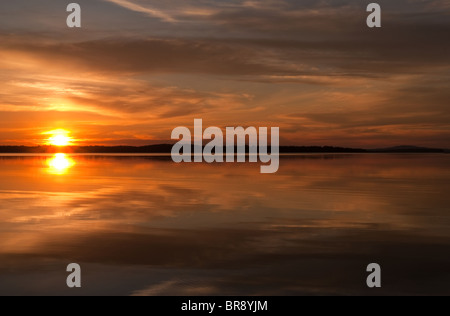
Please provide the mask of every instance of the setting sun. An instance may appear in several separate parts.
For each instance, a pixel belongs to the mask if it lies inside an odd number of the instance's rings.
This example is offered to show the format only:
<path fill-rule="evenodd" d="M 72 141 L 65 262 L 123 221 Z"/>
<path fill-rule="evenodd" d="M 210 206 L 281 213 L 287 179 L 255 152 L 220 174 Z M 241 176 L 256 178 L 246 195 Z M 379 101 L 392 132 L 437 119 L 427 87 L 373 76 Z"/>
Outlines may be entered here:
<path fill-rule="evenodd" d="M 70 132 L 66 130 L 60 129 L 59 129 L 43 133 L 46 135 L 52 135 L 47 139 L 47 144 L 54 146 L 66 146 L 70 145 L 72 141 L 72 137 L 69 137 Z"/>

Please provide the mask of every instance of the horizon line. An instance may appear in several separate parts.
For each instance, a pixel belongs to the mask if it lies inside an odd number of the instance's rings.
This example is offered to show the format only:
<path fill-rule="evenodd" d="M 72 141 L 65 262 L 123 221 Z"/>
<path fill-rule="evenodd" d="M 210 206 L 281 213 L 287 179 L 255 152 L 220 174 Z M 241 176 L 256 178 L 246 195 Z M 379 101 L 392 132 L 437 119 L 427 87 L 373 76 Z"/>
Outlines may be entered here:
<path fill-rule="evenodd" d="M 44 145 L 36 145 L 32 146 L 22 145 L 0 145 L 0 154 L 13 153 L 33 154 L 46 153 L 58 153 L 62 152 L 67 153 L 133 153 L 171 153 L 170 149 L 175 145 L 167 143 L 147 145 L 140 146 L 126 145 L 70 145 L 66 146 Z M 370 153 L 377 152 L 432 153 L 450 153 L 450 148 L 437 148 L 408 145 L 401 145 L 397 146 L 373 148 L 373 149 L 353 147 L 346 147 L 326 145 L 323 146 L 319 145 L 279 145 L 280 153 Z M 259 149 L 261 146 L 253 146 L 245 145 L 245 150 L 255 147 Z M 232 147 L 225 145 L 221 148 L 225 148 Z M 190 147 L 194 148 L 197 146 L 193 145 Z M 266 148 L 271 148 L 269 144 Z M 238 149 L 238 146 L 233 147 Z"/>

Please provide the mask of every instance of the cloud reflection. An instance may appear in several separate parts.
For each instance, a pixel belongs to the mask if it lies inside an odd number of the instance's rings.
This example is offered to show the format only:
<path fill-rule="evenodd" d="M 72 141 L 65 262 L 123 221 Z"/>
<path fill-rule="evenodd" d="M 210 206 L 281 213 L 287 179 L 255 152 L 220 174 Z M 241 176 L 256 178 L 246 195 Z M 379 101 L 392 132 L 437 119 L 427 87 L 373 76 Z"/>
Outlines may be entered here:
<path fill-rule="evenodd" d="M 0 278 L 9 280 L 10 286 L 0 286 L 0 293 L 65 293 L 57 278 L 45 288 L 20 283 L 27 271 L 33 271 L 37 284 L 55 269 L 64 274 L 64 263 L 77 262 L 87 269 L 94 269 L 86 278 L 85 294 L 103 294 L 167 295 L 171 294 L 196 295 L 210 294 L 223 295 L 335 294 L 364 293 L 365 263 L 376 261 L 391 267 L 386 277 L 396 283 L 384 293 L 445 293 L 448 284 L 437 281 L 450 262 L 446 250 L 450 241 L 448 207 L 450 200 L 443 190 L 449 185 L 450 167 L 447 155 L 308 155 L 294 158 L 284 157 L 281 162 L 283 167 L 275 176 L 262 175 L 252 164 L 236 165 L 234 169 L 226 165 L 177 165 L 163 157 L 77 157 L 78 168 L 62 179 L 43 171 L 40 177 L 36 177 L 36 169 L 46 160 L 38 157 L 0 158 L 0 222 Z M 409 279 L 426 286 L 406 285 Z M 57 266 L 48 269 L 49 262 Z"/>

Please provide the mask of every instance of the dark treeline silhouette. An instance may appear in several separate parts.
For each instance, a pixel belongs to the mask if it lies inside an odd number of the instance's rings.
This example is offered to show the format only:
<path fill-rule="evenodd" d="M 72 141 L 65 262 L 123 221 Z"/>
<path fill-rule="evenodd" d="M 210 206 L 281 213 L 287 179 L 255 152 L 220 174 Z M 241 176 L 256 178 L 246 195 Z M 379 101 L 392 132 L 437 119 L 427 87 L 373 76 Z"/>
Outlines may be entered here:
<path fill-rule="evenodd" d="M 156 145 L 136 147 L 132 146 L 69 146 L 65 147 L 49 146 L 37 146 L 33 147 L 23 146 L 0 146 L 0 153 L 27 153 L 31 154 L 48 153 L 56 153 L 60 152 L 71 153 L 97 153 L 101 154 L 114 153 L 170 153 L 173 145 Z"/>
<path fill-rule="evenodd" d="M 167 144 L 153 145 L 137 147 L 131 146 L 70 146 L 62 148 L 54 146 L 36 146 L 32 147 L 24 146 L 0 146 L 0 153 L 11 153 L 34 154 L 56 153 L 60 152 L 86 154 L 118 154 L 122 153 L 127 154 L 170 154 L 173 145 Z M 376 149 L 370 150 L 354 148 L 347 148 L 327 146 L 280 146 L 280 153 L 285 154 L 318 153 L 448 153 L 450 150 L 426 148 L 410 146 L 403 146 L 381 149 Z M 249 147 L 246 145 L 246 152 L 249 152 Z M 192 153 L 196 149 L 192 146 Z M 226 152 L 225 146 L 223 151 Z"/>
<path fill-rule="evenodd" d="M 432 148 L 427 148 L 412 146 L 399 146 L 395 147 L 380 149 L 371 150 L 371 152 L 384 153 L 442 153 L 449 152 L 449 150 Z"/>
<path fill-rule="evenodd" d="M 293 154 L 298 153 L 365 153 L 368 151 L 364 149 L 347 148 L 327 146 L 283 146 L 281 147 L 280 148 L 280 153 L 288 154 L 291 153 Z"/>

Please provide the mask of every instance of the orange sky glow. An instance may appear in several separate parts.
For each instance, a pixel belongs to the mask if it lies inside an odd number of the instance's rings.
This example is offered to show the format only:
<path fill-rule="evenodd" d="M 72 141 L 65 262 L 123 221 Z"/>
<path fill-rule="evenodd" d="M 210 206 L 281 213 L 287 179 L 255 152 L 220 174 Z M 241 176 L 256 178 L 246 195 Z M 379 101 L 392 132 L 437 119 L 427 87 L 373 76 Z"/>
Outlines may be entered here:
<path fill-rule="evenodd" d="M 374 31 L 365 26 L 366 12 L 362 3 L 278 1 L 251 2 L 247 1 L 152 1 L 130 0 L 78 1 L 83 8 L 83 27 L 76 31 L 65 26 L 65 4 L 49 0 L 39 4 L 26 2 L 29 10 L 19 11 L 21 1 L 0 4 L 0 71 L 0 145 L 143 145 L 170 143 L 171 130 L 178 126 L 192 127 L 195 118 L 202 118 L 206 126 L 280 126 L 281 145 L 323 145 L 373 148 L 400 145 L 411 145 L 448 148 L 450 143 L 449 85 L 450 81 L 449 42 L 450 24 L 447 1 L 409 2 L 405 0 L 380 2 L 383 8 L 383 28 Z M 59 129 L 70 132 L 70 140 L 59 136 L 51 141 L 47 132 Z"/>

